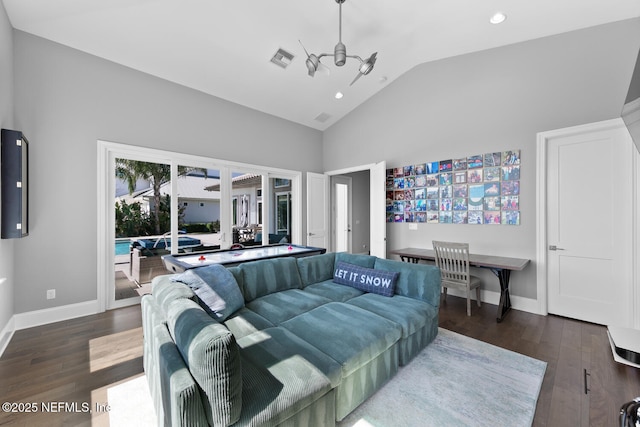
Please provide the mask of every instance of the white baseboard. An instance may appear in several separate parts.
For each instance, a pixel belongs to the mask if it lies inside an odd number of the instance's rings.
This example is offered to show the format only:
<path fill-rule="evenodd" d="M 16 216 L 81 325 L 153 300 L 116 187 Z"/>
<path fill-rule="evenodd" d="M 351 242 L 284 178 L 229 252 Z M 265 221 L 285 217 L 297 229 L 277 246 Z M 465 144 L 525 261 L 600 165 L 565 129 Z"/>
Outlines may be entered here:
<path fill-rule="evenodd" d="M 15 331 L 15 320 L 13 315 L 7 323 L 0 333 L 0 357 L 2 356 L 12 337 Z"/>
<path fill-rule="evenodd" d="M 28 328 L 80 317 L 88 315 L 96 314 L 100 312 L 99 305 L 97 300 L 84 302 L 23 313 L 15 314 L 9 321 L 0 333 L 0 356 L 2 355 L 13 335 L 15 331 Z M 512 308 L 518 310 L 532 313 L 539 314 L 539 306 L 537 300 L 518 296 L 511 296 Z M 498 305 L 499 301 L 500 293 L 492 291 L 481 290 L 481 301 L 492 304 Z M 466 298 L 465 293 L 454 289 L 449 289 L 448 294 L 459 297 Z"/>
<path fill-rule="evenodd" d="M 61 321 L 99 313 L 99 305 L 97 300 L 49 308 L 23 313 L 14 314 L 15 324 L 15 330 L 19 330 Z"/>
<path fill-rule="evenodd" d="M 537 300 L 518 296 L 510 295 L 512 309 L 523 311 L 535 314 L 544 314 L 539 312 L 539 305 Z M 485 302 L 490 304 L 499 305 L 500 293 L 498 292 L 481 289 L 481 302 Z M 466 292 L 448 288 L 448 294 L 466 299 Z M 475 290 L 472 293 L 472 300 L 475 300 Z"/>

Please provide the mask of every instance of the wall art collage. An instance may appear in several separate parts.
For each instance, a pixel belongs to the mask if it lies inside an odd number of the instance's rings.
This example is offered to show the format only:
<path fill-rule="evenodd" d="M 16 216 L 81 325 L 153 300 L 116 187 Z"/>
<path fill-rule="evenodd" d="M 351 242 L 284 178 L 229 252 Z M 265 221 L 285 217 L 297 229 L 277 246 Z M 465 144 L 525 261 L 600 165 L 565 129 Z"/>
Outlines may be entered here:
<path fill-rule="evenodd" d="M 387 222 L 404 223 L 491 224 L 520 225 L 520 150 L 510 150 L 460 158 L 387 169 L 386 184 L 386 212 Z"/>

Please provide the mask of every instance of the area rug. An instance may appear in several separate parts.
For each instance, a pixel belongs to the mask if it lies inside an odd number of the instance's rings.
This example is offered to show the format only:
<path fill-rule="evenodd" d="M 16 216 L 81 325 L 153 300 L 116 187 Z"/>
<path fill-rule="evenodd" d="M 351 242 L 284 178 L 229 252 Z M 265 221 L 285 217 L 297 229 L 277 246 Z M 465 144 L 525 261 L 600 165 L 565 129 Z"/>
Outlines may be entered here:
<path fill-rule="evenodd" d="M 422 427 L 473 426 L 499 427 L 504 426 L 531 426 L 546 367 L 545 362 L 440 328 L 436 339 L 374 395 L 338 424 L 339 427 L 399 427 L 418 426 Z M 131 426 L 140 427 L 157 425 L 146 379 L 143 375 L 108 389 L 110 426 Z"/>
<path fill-rule="evenodd" d="M 491 427 L 510 426 L 531 426 L 547 363 L 440 328 L 436 339 L 379 391 L 338 424 L 339 427 L 372 427 L 421 426 L 437 427 L 454 426 L 486 426 Z"/>
<path fill-rule="evenodd" d="M 157 426 L 157 420 L 151 396 L 149 390 L 147 380 L 145 374 L 108 388 L 107 392 L 107 396 L 109 407 L 109 425 L 113 427 L 148 427 Z"/>

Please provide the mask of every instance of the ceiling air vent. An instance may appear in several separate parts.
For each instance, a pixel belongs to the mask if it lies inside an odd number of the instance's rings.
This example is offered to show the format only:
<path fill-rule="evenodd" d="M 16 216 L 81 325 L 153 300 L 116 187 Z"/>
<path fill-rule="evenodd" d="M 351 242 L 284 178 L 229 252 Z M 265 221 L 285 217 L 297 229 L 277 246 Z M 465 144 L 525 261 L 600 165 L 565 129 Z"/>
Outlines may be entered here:
<path fill-rule="evenodd" d="M 280 48 L 273 56 L 270 61 L 284 69 L 286 69 L 288 65 L 293 61 L 294 55 L 284 49 Z"/>
<path fill-rule="evenodd" d="M 332 117 L 330 114 L 326 113 L 323 112 L 316 117 L 315 120 L 322 123 L 326 122 L 328 119 Z"/>

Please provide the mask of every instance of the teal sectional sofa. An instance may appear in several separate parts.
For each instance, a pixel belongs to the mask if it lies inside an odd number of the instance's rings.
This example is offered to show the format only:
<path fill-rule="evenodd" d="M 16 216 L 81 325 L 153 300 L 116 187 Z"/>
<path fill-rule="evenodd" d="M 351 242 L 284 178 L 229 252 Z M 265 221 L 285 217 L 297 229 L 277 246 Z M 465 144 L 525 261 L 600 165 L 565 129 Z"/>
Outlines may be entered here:
<path fill-rule="evenodd" d="M 152 283 L 152 294 L 142 298 L 144 342 L 144 367 L 160 426 L 244 426 L 248 425 L 287 426 L 331 426 L 341 420 L 376 391 L 435 338 L 438 330 L 438 314 L 441 288 L 439 271 L 435 266 L 404 263 L 365 255 L 327 253 L 303 258 L 282 258 L 249 262 L 220 272 L 230 277 L 225 286 L 242 297 L 226 297 L 212 309 L 199 292 L 219 289 L 221 295 L 228 291 L 214 285 L 200 288 L 182 275 L 157 276 Z M 336 283 L 354 277 L 363 279 L 349 284 Z"/>

